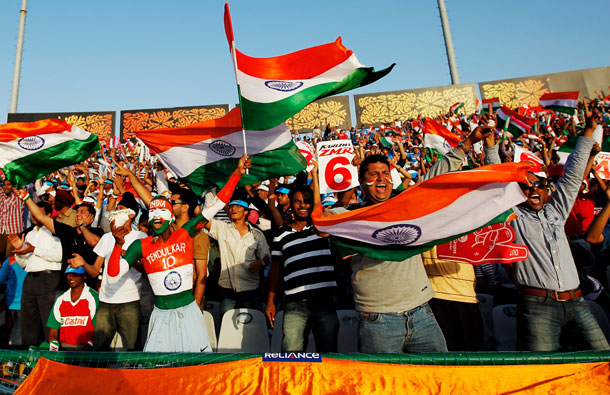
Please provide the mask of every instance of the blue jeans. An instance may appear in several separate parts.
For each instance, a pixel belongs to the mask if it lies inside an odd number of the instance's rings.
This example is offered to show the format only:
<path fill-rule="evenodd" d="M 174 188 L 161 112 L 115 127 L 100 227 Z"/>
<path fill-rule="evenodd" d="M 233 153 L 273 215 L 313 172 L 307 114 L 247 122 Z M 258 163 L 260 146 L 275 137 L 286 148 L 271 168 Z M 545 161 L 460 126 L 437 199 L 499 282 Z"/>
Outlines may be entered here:
<path fill-rule="evenodd" d="M 574 321 L 580 330 L 584 339 L 590 346 L 592 350 L 610 350 L 609 345 L 595 318 L 592 314 L 586 301 L 581 297 L 571 301 L 557 301 L 549 297 L 541 297 L 530 295 L 520 295 L 517 314 L 518 349 L 533 351 L 553 351 L 557 350 L 562 327 L 570 321 Z"/>
<path fill-rule="evenodd" d="M 359 351 L 363 353 L 390 353 L 413 352 L 447 352 L 447 347 L 445 339 L 441 330 L 428 303 L 402 313 L 377 313 L 359 312 Z"/>
<path fill-rule="evenodd" d="M 257 289 L 248 291 L 238 292 L 233 291 L 233 290 L 220 287 L 220 315 L 221 319 L 227 311 L 232 309 L 247 308 L 263 311 L 262 299 L 260 295 L 260 291 Z"/>
<path fill-rule="evenodd" d="M 313 331 L 316 347 L 316 351 L 321 353 L 338 352 L 338 342 L 339 322 L 335 309 L 329 309 L 327 305 L 322 305 L 306 300 L 295 302 L 289 302 L 285 305 L 283 325 L 283 331 L 282 352 L 301 352 L 306 350 L 309 331 Z"/>

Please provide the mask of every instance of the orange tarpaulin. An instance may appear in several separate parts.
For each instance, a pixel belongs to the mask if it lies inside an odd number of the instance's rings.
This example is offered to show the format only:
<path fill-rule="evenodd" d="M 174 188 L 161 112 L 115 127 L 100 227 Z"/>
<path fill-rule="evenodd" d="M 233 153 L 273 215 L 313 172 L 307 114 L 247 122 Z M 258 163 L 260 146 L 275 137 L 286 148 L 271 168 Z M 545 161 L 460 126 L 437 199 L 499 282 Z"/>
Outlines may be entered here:
<path fill-rule="evenodd" d="M 60 363 L 40 358 L 35 368 L 16 393 L 21 394 L 99 394 L 110 393 L 135 395 L 140 394 L 196 393 L 229 394 L 278 394 L 282 393 L 305 394 L 357 393 L 368 394 L 406 393 L 463 394 L 494 394 L 524 391 L 530 393 L 610 394 L 610 367 L 608 362 L 598 363 L 540 365 L 476 366 L 422 366 L 373 363 L 324 358 L 322 363 L 308 362 L 263 362 L 261 358 L 248 359 L 224 363 L 174 368 L 144 369 L 114 369 L 88 368 Z"/>

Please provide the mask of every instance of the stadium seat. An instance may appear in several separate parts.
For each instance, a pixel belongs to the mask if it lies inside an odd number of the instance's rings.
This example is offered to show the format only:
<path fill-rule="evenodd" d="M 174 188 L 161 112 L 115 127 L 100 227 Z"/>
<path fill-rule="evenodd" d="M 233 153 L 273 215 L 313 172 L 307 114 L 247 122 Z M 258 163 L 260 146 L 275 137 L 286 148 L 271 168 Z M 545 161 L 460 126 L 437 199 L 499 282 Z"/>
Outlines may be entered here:
<path fill-rule="evenodd" d="M 218 352 L 225 353 L 236 353 L 240 352 L 249 353 L 263 353 L 269 351 L 269 339 L 267 331 L 265 315 L 260 311 L 242 308 L 229 310 L 223 315 L 220 329 L 220 333 L 218 341 Z"/>
<path fill-rule="evenodd" d="M 281 352 L 281 349 L 283 337 L 283 331 L 282 331 L 284 311 L 280 311 L 276 313 L 275 318 L 274 326 L 271 339 L 271 343 L 270 352 Z M 315 341 L 312 333 L 310 332 L 308 339 L 308 344 L 306 352 L 315 352 Z"/>
<path fill-rule="evenodd" d="M 220 302 L 214 301 L 206 301 L 205 310 L 210 312 L 213 318 L 214 324 L 216 331 L 215 335 L 218 337 L 220 329 L 221 320 L 220 313 Z"/>
<path fill-rule="evenodd" d="M 358 352 L 358 316 L 355 310 L 337 310 L 337 315 L 340 325 L 338 337 L 338 353 L 347 353 Z"/>
<path fill-rule="evenodd" d="M 205 310 L 203 311 L 203 315 L 206 325 L 206 329 L 208 333 L 209 340 L 213 351 L 216 352 L 217 350 L 217 337 L 215 327 L 214 319 L 212 315 L 209 311 Z"/>
<path fill-rule="evenodd" d="M 484 331 L 484 340 L 486 345 L 488 345 L 493 335 L 493 325 L 492 312 L 493 308 L 494 296 L 493 295 L 480 293 L 481 294 L 477 294 L 478 304 L 481 315 L 483 321 Z"/>
<path fill-rule="evenodd" d="M 590 308 L 591 312 L 596 319 L 600 327 L 610 344 L 610 322 L 608 316 L 604 310 L 600 305 L 593 301 L 587 300 Z"/>
<path fill-rule="evenodd" d="M 504 305 L 499 305 L 493 308 L 492 312 L 493 322 L 493 330 L 494 336 L 498 342 L 498 351 L 515 351 L 516 349 L 517 336 L 516 315 L 516 304 L 506 304 Z"/>

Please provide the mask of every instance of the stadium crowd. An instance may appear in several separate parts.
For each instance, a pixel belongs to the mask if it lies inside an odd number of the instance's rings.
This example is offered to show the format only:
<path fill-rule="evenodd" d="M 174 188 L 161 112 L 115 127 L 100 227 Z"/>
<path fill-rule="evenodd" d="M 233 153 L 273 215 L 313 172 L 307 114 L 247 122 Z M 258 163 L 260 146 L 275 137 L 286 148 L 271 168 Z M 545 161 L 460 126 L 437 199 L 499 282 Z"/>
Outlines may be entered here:
<path fill-rule="evenodd" d="M 603 148 L 592 137 L 601 130 L 602 138 L 610 138 L 609 101 L 602 99 L 580 103 L 575 116 L 527 108 L 514 110 L 537 121 L 535 129 L 517 137 L 502 128 L 491 107 L 475 114 L 449 112 L 434 119 L 462 141 L 442 155 L 425 144 L 425 124 L 422 119 L 391 120 L 376 127 L 365 124 L 343 130 L 328 124 L 307 135 L 294 134 L 294 139 L 312 145 L 325 140 L 351 140 L 356 154 L 352 163 L 357 167 L 360 186 L 343 192 L 321 195 L 315 159 L 307 170 L 236 189 L 236 185 L 251 163 L 244 155 L 224 189 L 211 190 L 199 198 L 155 158 L 146 156 L 144 147 L 99 150 L 84 162 L 57 171 L 20 190 L 2 175 L 0 198 L 0 282 L 5 285 L 0 314 L 0 346 L 62 350 L 108 350 L 118 331 L 127 350 L 212 352 L 202 314 L 207 301 L 219 301 L 221 315 L 235 307 L 262 310 L 273 328 L 277 311 L 284 310 L 282 351 L 305 351 L 310 330 L 318 352 L 338 352 L 339 325 L 336 309 L 355 309 L 358 315 L 358 347 L 360 352 L 432 352 L 493 350 L 495 345 L 486 338 L 476 294 L 494 295 L 494 304 L 517 304 L 517 349 L 534 351 L 610 349 L 608 342 L 585 300 L 596 300 L 608 313 L 607 273 L 610 248 L 610 190 L 595 169 L 595 157 Z M 358 256 L 342 259 L 335 254 L 329 236 L 318 232 L 312 222 L 312 210 L 323 205 L 324 215 L 335 215 L 390 200 L 405 188 L 444 173 L 513 161 L 516 147 L 528 149 L 545 164 L 528 175 L 528 183 L 519 184 L 527 200 L 513 209 L 517 217 L 511 223 L 516 235 L 515 244 L 528 246 L 528 258 L 512 264 L 486 263 L 479 265 L 439 258 L 435 248 L 400 262 Z M 398 190 L 392 185 L 391 168 L 398 169 L 403 184 Z M 567 160 L 559 155 L 561 146 L 577 139 Z M 141 323 L 148 323 L 148 333 L 140 332 Z"/>

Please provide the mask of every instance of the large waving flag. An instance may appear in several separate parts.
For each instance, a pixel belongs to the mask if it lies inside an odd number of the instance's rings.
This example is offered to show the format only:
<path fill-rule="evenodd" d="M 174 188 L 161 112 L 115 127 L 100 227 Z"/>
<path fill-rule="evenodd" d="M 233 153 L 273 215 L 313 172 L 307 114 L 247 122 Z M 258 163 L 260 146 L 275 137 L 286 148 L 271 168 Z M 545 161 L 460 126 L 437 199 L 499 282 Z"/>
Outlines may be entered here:
<path fill-rule="evenodd" d="M 525 133 L 529 133 L 537 120 L 521 115 L 505 106 L 502 106 L 497 112 L 498 127 L 507 130 L 512 133 L 515 138 L 518 138 L 521 134 Z"/>
<path fill-rule="evenodd" d="M 394 198 L 382 203 L 335 215 L 322 217 L 321 207 L 312 214 L 313 222 L 317 229 L 324 233 L 329 233 L 334 247 L 341 256 L 361 255 L 382 260 L 400 261 L 429 249 L 434 245 L 445 243 L 492 224 L 505 222 L 515 217 L 512 208 L 526 199 L 517 182 L 526 182 L 526 176 L 529 163 L 508 163 L 496 165 L 492 165 L 473 170 L 448 173 L 414 185 Z"/>
<path fill-rule="evenodd" d="M 28 123 L 11 123 L 0 125 L 0 167 L 4 172 L 9 180 L 17 187 L 22 187 L 61 168 L 81 162 L 89 158 L 92 153 L 100 149 L 100 143 L 96 136 L 62 120 L 49 119 Z"/>
<path fill-rule="evenodd" d="M 242 129 L 239 109 L 235 108 L 222 118 L 205 121 L 179 128 L 158 129 L 136 132 L 137 137 L 141 139 L 151 152 L 183 182 L 191 187 L 196 194 L 201 195 L 202 192 L 215 186 L 222 187 L 235 169 L 240 158 L 244 152 Z M 283 123 L 273 129 L 255 132 L 245 131 L 248 138 L 248 152 L 253 162 L 249 174 L 242 175 L 239 186 L 250 185 L 273 177 L 296 173 L 306 168 L 306 161 L 291 137 L 288 127 Z"/>
<path fill-rule="evenodd" d="M 565 113 L 572 115 L 574 115 L 576 111 L 578 101 L 579 91 L 570 91 L 568 92 L 560 92 L 546 93 L 542 95 L 539 99 L 540 105 L 546 108 Z"/>
<path fill-rule="evenodd" d="M 442 155 L 446 155 L 450 151 L 457 146 L 461 140 L 459 136 L 446 129 L 443 125 L 430 118 L 426 118 L 424 121 L 425 132 L 424 139 L 424 145 L 425 147 L 434 149 Z"/>
<path fill-rule="evenodd" d="M 367 85 L 387 75 L 394 65 L 377 72 L 360 64 L 353 52 L 342 45 L 340 37 L 334 42 L 275 57 L 263 58 L 255 58 L 246 55 L 234 48 L 234 39 L 228 4 L 225 7 L 225 29 L 230 48 L 235 57 L 237 83 L 239 88 L 243 125 L 246 130 L 268 130 L 287 120 L 315 100 Z"/>

